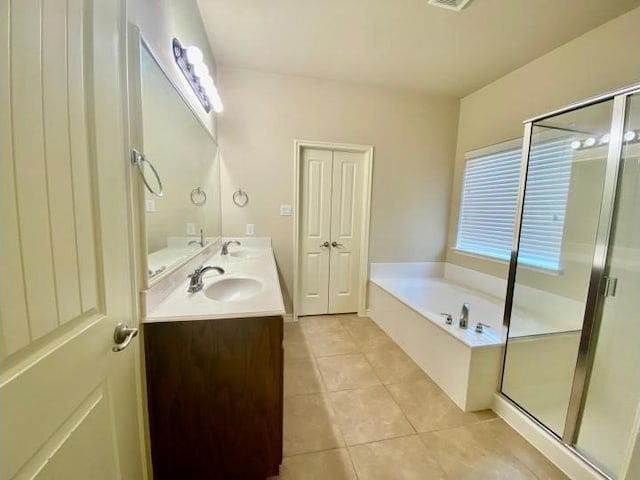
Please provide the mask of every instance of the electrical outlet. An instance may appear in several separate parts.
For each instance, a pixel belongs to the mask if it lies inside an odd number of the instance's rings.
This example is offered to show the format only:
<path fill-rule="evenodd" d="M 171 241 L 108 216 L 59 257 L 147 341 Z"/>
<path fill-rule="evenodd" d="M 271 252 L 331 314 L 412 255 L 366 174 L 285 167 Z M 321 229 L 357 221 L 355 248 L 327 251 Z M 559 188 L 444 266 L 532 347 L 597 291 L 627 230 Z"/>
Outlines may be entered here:
<path fill-rule="evenodd" d="M 156 210 L 155 201 L 152 199 L 147 199 L 149 200 L 145 200 L 145 211 L 146 213 L 155 212 Z"/>
<path fill-rule="evenodd" d="M 187 235 L 194 235 L 196 234 L 196 230 L 195 223 L 192 223 L 190 222 L 186 224 L 186 231 Z"/>
<path fill-rule="evenodd" d="M 245 234 L 249 236 L 255 235 L 254 234 L 254 224 L 246 224 L 246 229 Z"/>
<path fill-rule="evenodd" d="M 280 216 L 291 216 L 292 212 L 292 210 L 291 205 L 280 205 Z"/>

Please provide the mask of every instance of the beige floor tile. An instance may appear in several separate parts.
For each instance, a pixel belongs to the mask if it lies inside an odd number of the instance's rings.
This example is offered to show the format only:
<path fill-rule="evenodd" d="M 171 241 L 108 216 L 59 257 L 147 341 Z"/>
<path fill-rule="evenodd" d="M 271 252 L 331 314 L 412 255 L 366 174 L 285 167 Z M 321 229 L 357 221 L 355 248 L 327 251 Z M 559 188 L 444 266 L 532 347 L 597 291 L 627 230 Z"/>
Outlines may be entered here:
<path fill-rule="evenodd" d="M 284 395 L 287 396 L 301 394 L 317 393 L 324 390 L 324 385 L 322 378 L 313 358 L 287 358 L 285 354 L 284 371 Z"/>
<path fill-rule="evenodd" d="M 411 360 L 398 346 L 388 348 L 384 348 L 363 352 L 373 367 L 376 373 L 383 383 L 387 384 L 403 382 L 428 378 L 425 373 Z"/>
<path fill-rule="evenodd" d="M 283 343 L 285 359 L 313 359 L 314 356 L 312 348 L 310 344 L 304 338 L 301 340 L 295 339 L 284 339 Z"/>
<path fill-rule="evenodd" d="M 335 411 L 338 422 L 346 443 L 350 445 L 407 435 L 415 432 L 386 389 L 382 386 L 374 386 L 365 388 L 329 393 Z"/>
<path fill-rule="evenodd" d="M 344 326 L 349 332 L 358 346 L 363 351 L 374 350 L 384 348 L 391 348 L 396 346 L 392 339 L 381 329 L 375 324 L 371 325 L 364 323 L 351 323 Z"/>
<path fill-rule="evenodd" d="M 419 434 L 429 453 L 434 456 L 449 478 L 454 479 L 485 480 L 536 480 L 535 475 L 514 456 L 509 453 L 498 441 L 487 426 L 488 422 L 484 422 L 457 428 Z"/>
<path fill-rule="evenodd" d="M 377 385 L 381 385 L 380 381 L 364 356 L 359 354 L 341 355 L 317 358 L 317 363 L 327 390 L 332 391 Z"/>
<path fill-rule="evenodd" d="M 318 331 L 307 334 L 307 340 L 313 351 L 316 356 L 340 355 L 359 352 L 360 350 L 350 333 L 344 329 L 335 331 Z"/>
<path fill-rule="evenodd" d="M 353 325 L 364 326 L 376 326 L 376 324 L 373 320 L 368 317 L 360 317 L 356 314 L 349 314 L 347 315 L 342 315 L 339 317 L 344 327 L 348 328 Z"/>
<path fill-rule="evenodd" d="M 446 479 L 444 472 L 435 459 L 431 456 L 418 436 L 414 435 L 348 447 L 349 451 L 360 480 L 435 480 Z"/>
<path fill-rule="evenodd" d="M 336 417 L 329 399 L 325 394 L 313 394 L 284 397 L 283 450 L 285 456 L 330 449 L 344 446 L 344 441 L 337 423 Z"/>
<path fill-rule="evenodd" d="M 538 478 L 546 480 L 564 480 L 569 478 L 561 471 L 541 453 L 500 418 L 487 422 L 487 427 L 496 437 L 499 442 L 502 446 L 531 470 Z"/>
<path fill-rule="evenodd" d="M 356 480 L 357 478 L 351 460 L 347 451 L 343 448 L 293 456 L 284 458 L 280 470 L 279 480 Z"/>
<path fill-rule="evenodd" d="M 298 321 L 302 329 L 305 334 L 313 332 L 343 330 L 343 327 L 339 317 L 330 315 L 326 315 L 324 316 L 310 316 L 300 317 Z"/>
<path fill-rule="evenodd" d="M 283 334 L 284 340 L 303 340 L 304 338 L 302 329 L 299 322 L 283 322 Z"/>
<path fill-rule="evenodd" d="M 497 416 L 490 410 L 465 413 L 430 379 L 411 382 L 405 382 L 386 386 L 393 397 L 416 430 L 422 432 L 456 427 L 494 418 Z"/>

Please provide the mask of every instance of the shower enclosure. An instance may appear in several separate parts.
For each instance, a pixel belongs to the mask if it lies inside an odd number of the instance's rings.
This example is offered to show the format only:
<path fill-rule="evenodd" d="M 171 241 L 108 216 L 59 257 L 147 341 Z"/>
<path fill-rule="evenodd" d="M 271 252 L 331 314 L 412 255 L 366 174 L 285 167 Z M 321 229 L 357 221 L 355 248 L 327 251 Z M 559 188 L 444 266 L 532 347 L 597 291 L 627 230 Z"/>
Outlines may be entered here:
<path fill-rule="evenodd" d="M 504 319 L 508 331 L 500 392 L 528 416 L 608 478 L 630 478 L 636 468 L 640 411 L 640 84 L 530 120 L 526 121 L 518 208 L 511 259 Z"/>

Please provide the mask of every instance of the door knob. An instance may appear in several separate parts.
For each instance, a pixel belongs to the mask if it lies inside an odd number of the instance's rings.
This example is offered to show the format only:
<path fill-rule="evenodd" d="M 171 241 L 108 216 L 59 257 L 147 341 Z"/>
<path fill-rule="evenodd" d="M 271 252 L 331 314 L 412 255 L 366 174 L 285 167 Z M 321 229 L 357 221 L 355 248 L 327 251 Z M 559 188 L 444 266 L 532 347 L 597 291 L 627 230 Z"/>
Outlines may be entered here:
<path fill-rule="evenodd" d="M 335 241 L 334 240 L 331 244 L 332 247 L 336 248 L 343 247 L 343 244 L 339 243 L 338 243 Z"/>
<path fill-rule="evenodd" d="M 330 247 L 330 245 L 328 241 L 326 241 L 319 246 L 322 247 L 326 248 Z"/>
<path fill-rule="evenodd" d="M 129 327 L 123 323 L 118 323 L 114 331 L 113 337 L 115 345 L 112 349 L 113 352 L 119 352 L 123 350 L 128 347 L 131 341 L 138 333 L 138 329 L 134 327 Z"/>

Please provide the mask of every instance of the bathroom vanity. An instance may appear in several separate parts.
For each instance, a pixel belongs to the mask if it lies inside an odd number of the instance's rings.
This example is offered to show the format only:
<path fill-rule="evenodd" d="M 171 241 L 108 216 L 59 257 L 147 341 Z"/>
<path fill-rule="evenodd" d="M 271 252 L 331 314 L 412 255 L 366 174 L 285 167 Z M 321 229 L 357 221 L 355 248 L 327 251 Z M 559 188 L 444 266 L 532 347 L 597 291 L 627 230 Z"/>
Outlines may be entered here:
<path fill-rule="evenodd" d="M 215 254 L 204 263 L 223 268 L 224 274 L 212 270 L 204 274 L 202 291 L 188 292 L 189 280 L 182 276 L 184 280 L 159 303 L 152 305 L 145 318 L 144 337 L 151 450 L 154 479 L 263 479 L 277 474 L 282 458 L 282 410 L 283 380 L 282 317 L 284 310 L 274 257 L 268 239 L 241 240 L 242 246 L 230 246 L 228 255 Z"/>
<path fill-rule="evenodd" d="M 284 310 L 276 266 L 269 238 L 221 240 L 220 160 L 216 140 L 206 120 L 181 93 L 134 27 L 130 38 L 141 38 L 130 46 L 132 116 L 141 121 L 132 123 L 132 163 L 137 181 L 133 193 L 137 207 L 134 213 L 139 229 L 137 248 L 143 324 L 141 339 L 144 346 L 149 432 L 154 479 L 263 479 L 277 474 L 282 458 L 282 412 L 283 380 L 282 317 Z M 190 281 L 187 276 L 203 265 L 219 267 L 204 270 Z"/>

